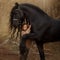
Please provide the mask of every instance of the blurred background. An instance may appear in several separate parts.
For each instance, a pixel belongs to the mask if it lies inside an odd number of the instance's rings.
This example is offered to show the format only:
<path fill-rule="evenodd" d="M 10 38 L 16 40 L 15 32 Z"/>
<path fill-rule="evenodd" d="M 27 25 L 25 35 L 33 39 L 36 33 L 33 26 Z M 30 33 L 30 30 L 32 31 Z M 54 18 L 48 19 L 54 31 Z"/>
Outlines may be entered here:
<path fill-rule="evenodd" d="M 19 41 L 17 40 L 13 41 L 9 39 L 10 37 L 9 23 L 10 13 L 10 12 L 12 8 L 15 4 L 17 1 L 20 5 L 20 3 L 30 3 L 35 5 L 39 7 L 50 16 L 54 18 L 55 19 L 60 19 L 60 0 L 0 0 L 0 60 L 19 60 Z M 46 60 L 60 60 L 60 42 L 56 42 L 52 43 L 49 43 L 44 45 L 44 49 L 46 58 Z M 38 54 L 38 50 L 35 44 L 33 45 L 32 46 L 29 53 L 28 58 L 28 60 L 39 60 L 40 59 Z"/>

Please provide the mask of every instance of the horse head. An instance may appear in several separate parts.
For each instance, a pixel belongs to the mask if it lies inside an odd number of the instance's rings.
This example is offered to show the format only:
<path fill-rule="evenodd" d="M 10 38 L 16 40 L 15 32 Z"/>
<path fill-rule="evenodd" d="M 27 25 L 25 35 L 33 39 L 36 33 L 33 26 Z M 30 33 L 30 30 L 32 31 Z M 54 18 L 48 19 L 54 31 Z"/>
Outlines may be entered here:
<path fill-rule="evenodd" d="M 18 28 L 21 24 L 22 26 L 22 24 L 24 20 L 24 16 L 23 12 L 20 8 L 19 4 L 17 3 L 14 4 L 16 5 L 12 8 L 10 16 L 10 25 L 12 29 L 13 27 Z"/>

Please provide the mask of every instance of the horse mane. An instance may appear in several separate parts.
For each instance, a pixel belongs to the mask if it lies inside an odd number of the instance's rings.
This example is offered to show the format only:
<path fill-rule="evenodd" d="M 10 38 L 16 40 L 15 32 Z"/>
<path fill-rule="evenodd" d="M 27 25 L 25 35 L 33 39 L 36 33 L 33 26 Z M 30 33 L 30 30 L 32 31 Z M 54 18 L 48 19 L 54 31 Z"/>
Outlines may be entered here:
<path fill-rule="evenodd" d="M 48 17 L 47 13 L 45 13 L 42 9 L 35 5 L 28 3 L 23 3 L 19 5 L 22 6 L 27 6 L 32 8 L 39 12 L 39 13 L 43 15 L 47 15 Z"/>

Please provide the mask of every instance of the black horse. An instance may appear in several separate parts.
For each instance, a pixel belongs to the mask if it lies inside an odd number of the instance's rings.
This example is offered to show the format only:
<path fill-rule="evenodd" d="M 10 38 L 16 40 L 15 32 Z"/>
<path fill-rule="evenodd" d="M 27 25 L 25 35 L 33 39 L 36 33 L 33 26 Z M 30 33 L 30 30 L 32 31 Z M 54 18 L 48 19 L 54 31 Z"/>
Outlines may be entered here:
<path fill-rule="evenodd" d="M 25 21 L 31 25 L 31 32 L 28 34 L 26 34 L 22 36 L 19 48 L 20 48 L 20 56 L 21 54 L 20 60 L 26 60 L 27 59 L 28 51 L 29 53 L 29 48 L 27 48 L 26 44 L 26 40 L 27 42 L 29 38 L 30 41 L 35 41 L 37 45 L 37 49 L 38 48 L 41 60 L 45 60 L 44 49 L 43 48 L 43 44 L 46 43 L 51 42 L 60 41 L 60 23 L 59 19 L 58 21 L 54 19 L 49 16 L 39 8 L 31 4 L 23 3 L 25 4 L 20 4 L 16 3 L 16 5 L 12 8 L 10 18 L 11 16 L 10 22 L 10 26 L 13 30 L 13 28 L 18 29 L 18 30 L 20 33 L 21 29 L 20 31 L 19 28 L 20 30 L 22 26 L 25 19 L 27 20 Z"/>

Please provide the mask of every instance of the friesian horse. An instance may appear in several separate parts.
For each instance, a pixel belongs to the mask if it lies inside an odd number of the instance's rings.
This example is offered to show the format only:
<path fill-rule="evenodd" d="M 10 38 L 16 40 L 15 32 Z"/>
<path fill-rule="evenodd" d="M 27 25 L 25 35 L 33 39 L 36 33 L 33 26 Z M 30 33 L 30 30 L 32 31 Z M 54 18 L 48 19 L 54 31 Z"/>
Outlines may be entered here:
<path fill-rule="evenodd" d="M 39 53 L 41 60 L 45 60 L 44 50 L 43 47 L 44 43 L 52 42 L 59 41 L 60 41 L 60 21 L 52 18 L 53 17 L 48 16 L 45 12 L 38 7 L 32 4 L 24 3 L 20 4 L 16 3 L 14 7 L 12 8 L 10 16 L 10 26 L 12 30 L 14 27 L 14 30 L 18 29 L 18 32 L 21 32 L 21 28 L 23 24 L 23 23 L 25 20 L 26 18 L 26 22 L 30 24 L 31 26 L 31 32 L 28 34 L 26 34 L 22 36 L 20 42 L 21 40 L 19 48 L 20 50 L 20 60 L 26 60 L 27 59 L 28 51 L 29 53 L 29 48 L 26 47 L 26 41 L 30 40 L 31 41 L 35 41 L 38 49 L 39 51 Z"/>

